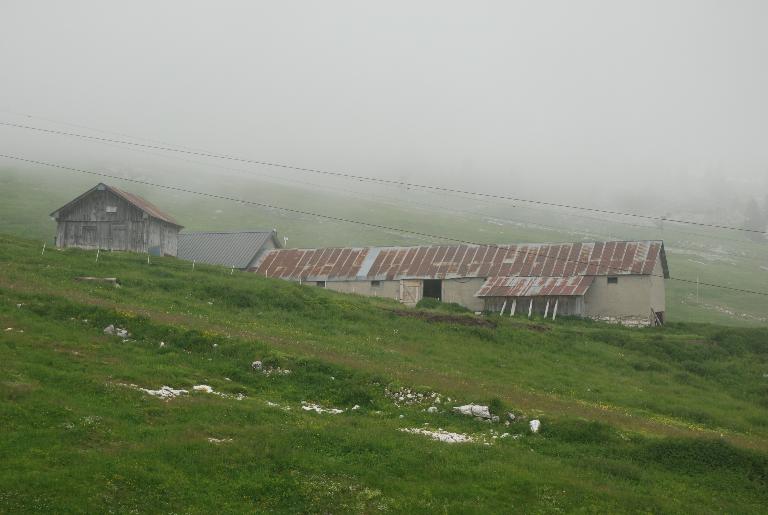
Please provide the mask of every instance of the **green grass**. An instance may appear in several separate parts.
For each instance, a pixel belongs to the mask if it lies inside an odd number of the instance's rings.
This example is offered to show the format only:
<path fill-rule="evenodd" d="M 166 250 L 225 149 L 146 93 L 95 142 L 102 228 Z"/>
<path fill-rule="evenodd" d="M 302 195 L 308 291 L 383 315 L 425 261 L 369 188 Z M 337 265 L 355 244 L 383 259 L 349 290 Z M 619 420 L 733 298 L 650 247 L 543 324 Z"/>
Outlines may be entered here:
<path fill-rule="evenodd" d="M 192 267 L 172 258 L 152 259 L 126 253 L 102 253 L 97 264 L 94 252 L 41 250 L 36 241 L 0 236 L 0 478 L 0 512 L 354 512 L 432 513 L 437 512 L 763 512 L 768 499 L 768 329 L 678 323 L 657 329 L 634 330 L 575 320 L 549 321 L 491 317 L 496 328 L 437 322 L 397 315 L 392 308 L 406 309 L 391 301 L 347 295 L 208 266 Z M 489 424 L 455 415 L 446 408 L 457 403 L 479 402 L 542 421 L 542 431 L 534 436 L 520 417 L 513 425 Z M 241 401 L 197 392 L 165 402 L 120 384 L 191 389 L 194 384 L 208 384 L 222 393 L 246 395 Z M 402 387 L 442 394 L 441 411 L 427 414 L 425 405 L 396 406 L 383 390 Z M 489 443 L 446 444 L 398 430 L 425 426 L 486 437 Z M 338 416 L 300 410 L 302 400 L 347 410 Z M 123 287 L 73 281 L 80 275 L 117 276 Z M 250 369 L 254 360 L 293 371 L 288 375 L 264 375 Z M 109 323 L 129 329 L 131 342 L 102 333 Z M 494 440 L 490 430 L 522 435 Z M 439 311 L 441 316 L 472 317 L 468 314 Z M 217 445 L 208 438 L 233 439 Z"/>

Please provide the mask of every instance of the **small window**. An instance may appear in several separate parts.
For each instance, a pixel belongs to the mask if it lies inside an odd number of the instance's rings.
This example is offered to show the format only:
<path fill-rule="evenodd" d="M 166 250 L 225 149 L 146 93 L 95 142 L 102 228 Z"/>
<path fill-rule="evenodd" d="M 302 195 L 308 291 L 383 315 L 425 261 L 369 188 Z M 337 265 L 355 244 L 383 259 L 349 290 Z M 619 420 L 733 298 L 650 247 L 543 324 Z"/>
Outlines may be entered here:
<path fill-rule="evenodd" d="M 106 212 L 109 213 L 116 213 L 117 211 L 117 207 L 115 206 L 107 206 L 106 208 Z"/>
<path fill-rule="evenodd" d="M 617 284 L 618 282 L 618 277 L 613 276 L 609 276 L 607 279 L 607 283 L 610 284 Z"/>
<path fill-rule="evenodd" d="M 326 287 L 326 281 L 316 281 L 316 286 L 318 287 L 322 287 L 322 288 Z"/>
<path fill-rule="evenodd" d="M 377 281 L 371 281 L 371 287 L 380 287 L 381 285 L 381 281 L 375 280 Z"/>

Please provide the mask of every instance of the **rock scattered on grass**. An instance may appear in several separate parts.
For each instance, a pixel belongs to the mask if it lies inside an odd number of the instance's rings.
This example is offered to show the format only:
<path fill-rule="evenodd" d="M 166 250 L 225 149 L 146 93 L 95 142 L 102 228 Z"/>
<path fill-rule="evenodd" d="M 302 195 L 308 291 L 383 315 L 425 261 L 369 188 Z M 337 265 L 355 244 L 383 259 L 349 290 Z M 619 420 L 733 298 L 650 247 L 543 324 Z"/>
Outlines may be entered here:
<path fill-rule="evenodd" d="M 212 437 L 210 437 L 206 440 L 211 443 L 215 444 L 228 443 L 233 441 L 234 440 L 230 438 L 220 439 Z"/>
<path fill-rule="evenodd" d="M 290 369 L 284 369 L 280 367 L 276 367 L 272 368 L 264 368 L 262 371 L 263 374 L 269 376 L 274 374 L 275 375 L 288 375 L 292 373 Z"/>
<path fill-rule="evenodd" d="M 167 401 L 179 396 L 188 394 L 189 392 L 183 389 L 174 389 L 166 385 L 157 390 L 155 390 L 139 387 L 138 385 L 132 384 L 118 383 L 118 385 L 141 391 L 149 395 L 157 397 Z"/>
<path fill-rule="evenodd" d="M 11 327 L 9 327 L 5 329 L 6 332 L 11 331 L 14 329 Z"/>
<path fill-rule="evenodd" d="M 498 440 L 502 439 L 511 438 L 515 440 L 522 436 L 518 434 L 512 435 L 506 432 L 501 434 L 492 428 L 486 432 L 471 434 L 456 433 L 447 431 L 442 428 L 437 428 L 436 430 L 432 430 L 426 428 L 401 428 L 399 431 L 415 434 L 419 434 L 427 436 L 435 440 L 447 443 L 473 443 L 482 444 L 488 446 L 494 445 Z M 423 425 L 427 426 L 430 424 L 426 423 Z"/>
<path fill-rule="evenodd" d="M 491 420 L 493 417 L 488 406 L 484 406 L 475 404 L 469 404 L 467 405 L 454 407 L 453 410 L 458 413 L 469 416 L 472 416 L 476 418 L 487 420 Z"/>
<path fill-rule="evenodd" d="M 204 385 L 196 385 L 192 387 L 194 391 L 206 393 L 229 399 L 241 400 L 245 398 L 245 395 L 241 393 L 235 394 L 229 394 L 215 391 L 211 386 L 202 384 Z"/>
<path fill-rule="evenodd" d="M 435 406 L 431 406 L 425 410 L 429 413 L 436 413 L 438 412 L 438 408 Z"/>
<path fill-rule="evenodd" d="M 402 387 L 396 390 L 384 389 L 384 393 L 386 397 L 390 398 L 397 407 L 410 405 L 439 404 L 441 403 L 441 395 L 437 392 L 418 392 L 406 387 Z"/>
<path fill-rule="evenodd" d="M 104 334 L 113 335 L 126 339 L 126 338 L 130 337 L 130 333 L 126 329 L 118 327 L 112 324 L 111 324 L 103 329 Z"/>
<path fill-rule="evenodd" d="M 333 408 L 323 408 L 322 406 L 315 404 L 305 402 L 307 401 L 302 401 L 302 409 L 306 411 L 314 411 L 320 414 L 324 413 L 337 414 L 343 413 L 344 411 L 343 409 Z"/>
<path fill-rule="evenodd" d="M 531 432 L 536 433 L 539 431 L 541 424 L 539 420 L 538 419 L 534 419 L 529 422 L 529 425 Z"/>
<path fill-rule="evenodd" d="M 276 403 L 269 401 L 265 401 L 265 404 L 270 407 L 273 407 L 278 408 L 284 411 L 290 411 L 292 407 L 288 406 L 283 406 L 277 403 Z"/>
<path fill-rule="evenodd" d="M 253 361 L 251 366 L 254 371 L 263 373 L 263 374 L 268 376 L 273 374 L 278 375 L 286 375 L 291 374 L 291 370 L 278 367 L 265 367 L 261 360 L 256 360 L 258 361 Z"/>
<path fill-rule="evenodd" d="M 413 434 L 419 434 L 427 436 L 435 440 L 447 443 L 468 443 L 476 441 L 470 436 L 465 434 L 449 432 L 441 429 L 435 431 L 419 428 L 401 428 L 400 431 Z"/>

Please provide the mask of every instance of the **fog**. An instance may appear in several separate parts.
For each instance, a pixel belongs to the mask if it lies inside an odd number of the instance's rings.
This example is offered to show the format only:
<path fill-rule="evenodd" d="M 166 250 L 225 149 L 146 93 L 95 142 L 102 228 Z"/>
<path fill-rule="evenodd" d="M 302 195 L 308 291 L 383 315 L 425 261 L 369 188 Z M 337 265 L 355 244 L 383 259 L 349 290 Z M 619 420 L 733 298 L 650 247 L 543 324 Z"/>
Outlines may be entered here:
<path fill-rule="evenodd" d="M 0 7 L 0 121 L 94 134 L 87 127 L 185 147 L 307 167 L 589 205 L 662 212 L 750 197 L 762 199 L 768 189 L 768 31 L 768 3 L 761 1 L 723 1 L 362 2 L 34 2 L 5 0 Z M 129 175 L 138 173 L 172 185 L 189 178 L 219 180 L 220 168 L 65 137 L 0 126 L 0 153 Z M 248 166 L 249 172 L 316 182 L 330 179 L 268 167 Z M 24 168 L 18 163 L 0 159 L 0 167 Z"/>

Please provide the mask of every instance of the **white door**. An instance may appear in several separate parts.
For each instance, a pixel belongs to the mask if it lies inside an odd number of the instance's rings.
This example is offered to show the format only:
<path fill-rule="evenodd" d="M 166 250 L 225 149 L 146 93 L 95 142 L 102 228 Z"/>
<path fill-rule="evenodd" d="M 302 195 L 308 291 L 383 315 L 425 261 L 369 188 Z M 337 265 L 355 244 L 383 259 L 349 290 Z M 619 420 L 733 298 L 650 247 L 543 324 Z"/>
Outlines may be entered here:
<path fill-rule="evenodd" d="M 412 306 L 416 305 L 421 298 L 421 294 L 422 280 L 400 280 L 400 299 L 401 303 Z"/>

